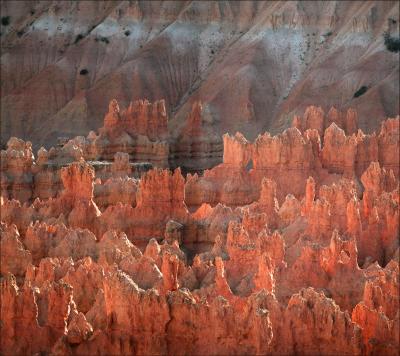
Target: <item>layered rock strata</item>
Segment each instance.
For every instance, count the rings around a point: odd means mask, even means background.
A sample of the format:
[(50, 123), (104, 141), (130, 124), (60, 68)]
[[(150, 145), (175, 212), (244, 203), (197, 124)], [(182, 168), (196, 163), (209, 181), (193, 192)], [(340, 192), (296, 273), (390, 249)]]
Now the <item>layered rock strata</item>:
[[(398, 143), (393, 140), (399, 129), (398, 118), (383, 122), (380, 134), (365, 135), (360, 131), (349, 136), (334, 122), (325, 130), (322, 143), (316, 120), (309, 118), (311, 127), (302, 132), (294, 127), (275, 137), (266, 132), (251, 143), (241, 134), (224, 136), (223, 163), (199, 175), (182, 176), (181, 170), (154, 168), (135, 178), (128, 151), (116, 154), (114, 162), (98, 170), (85, 160), (86, 148), (73, 142), (48, 152), (43, 150), (35, 161), (30, 143), (13, 139), (2, 153), (1, 239), (1, 349), (4, 354), (113, 355), (137, 354), (196, 355), (246, 354), (273, 355), (291, 354), (396, 355), (399, 347), (399, 184)], [(65, 160), (63, 166), (48, 171), (58, 177), (45, 179), (45, 164), (57, 149)], [(118, 112), (116, 108), (104, 125), (114, 131)], [(164, 126), (154, 125), (153, 135), (163, 134)]]
[(260, 195), (260, 188), (263, 178), (275, 179), (277, 186), (277, 198), (282, 203), (288, 194), (292, 194), (298, 199), (304, 195), (304, 182), (311, 175), (317, 187), (339, 181), (342, 177), (355, 181), (358, 193), (361, 189), (359, 182), (363, 173), (372, 162), (378, 162), (384, 168), (392, 171), (395, 176), (399, 178), (399, 118), (385, 120), (378, 135), (374, 133), (367, 135), (360, 130), (349, 136), (333, 122), (324, 132), (322, 139), (317, 128), (310, 128), (302, 133), (295, 126), (273, 137), (268, 133), (258, 136), (254, 142), (249, 142), (240, 132), (233, 136), (224, 135), (224, 154), (222, 164), (204, 172), (202, 176), (196, 174), (188, 176), (186, 186), (186, 202), (189, 208), (198, 207), (203, 203), (214, 205), (220, 202), (233, 207), (243, 205), (257, 200)]
[(193, 105), (191, 110), (186, 119), (184, 128), (180, 131), (177, 137), (171, 137), (170, 156), (169, 160), (171, 168), (180, 167), (184, 170), (192, 172), (197, 171), (202, 171), (213, 167), (220, 163), (223, 151), (223, 144), (220, 136), (215, 133), (214, 126), (214, 120), (209, 110), (208, 106), (203, 103), (196, 101)]

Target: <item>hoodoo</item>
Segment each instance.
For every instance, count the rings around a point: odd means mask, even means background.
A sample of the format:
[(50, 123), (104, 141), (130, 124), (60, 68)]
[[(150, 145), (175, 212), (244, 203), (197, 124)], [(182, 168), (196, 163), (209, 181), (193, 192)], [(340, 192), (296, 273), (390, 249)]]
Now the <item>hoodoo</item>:
[[(396, 335), (399, 325), (398, 305), (399, 199), (398, 162), (399, 145), (387, 138), (400, 134), (397, 118), (383, 122), (381, 132), (367, 135), (361, 131), (348, 135), (333, 122), (324, 130), (322, 139), (318, 128), (291, 128), (275, 136), (265, 132), (252, 142), (239, 133), (223, 136), (223, 162), (200, 175), (182, 175), (181, 171), (149, 167), (147, 172), (131, 163), (136, 143), (132, 141), (106, 166), (91, 160), (92, 134), (86, 139), (75, 138), (47, 154), (41, 149), (36, 160), (30, 143), (12, 137), (2, 155), (1, 245), (2, 349), (6, 353), (17, 351), (21, 354), (43, 352), (66, 354), (137, 354), (214, 353), (211, 344), (222, 354), (245, 353), (275, 354), (292, 353), (301, 349), (304, 354), (334, 352), (342, 354), (395, 354), (398, 347)], [(118, 137), (127, 127), (115, 101), (111, 105), (99, 136)], [(28, 314), (32, 325), (25, 329), (23, 341), (15, 336), (25, 319)], [(310, 124), (322, 112), (312, 107), (306, 114)], [(164, 119), (158, 103), (151, 112), (160, 119)], [(321, 315), (329, 315), (329, 324), (321, 335), (320, 325), (328, 322)], [(364, 145), (374, 141), (373, 155)], [(362, 153), (364, 172), (356, 158)], [(44, 189), (44, 176), (49, 177), (48, 189)], [(66, 162), (66, 152), (80, 152), (79, 156), (70, 153)], [(150, 105), (139, 101), (141, 109)]]
[(400, 221), (399, 14), (398, 3), (389, 1), (163, 1), (23, 1), (1, 0), (0, 42), (1, 46), (0, 265), (0, 355), (54, 355), (65, 356), (110, 355), (363, 355), (398, 355), (400, 326), (399, 295)]

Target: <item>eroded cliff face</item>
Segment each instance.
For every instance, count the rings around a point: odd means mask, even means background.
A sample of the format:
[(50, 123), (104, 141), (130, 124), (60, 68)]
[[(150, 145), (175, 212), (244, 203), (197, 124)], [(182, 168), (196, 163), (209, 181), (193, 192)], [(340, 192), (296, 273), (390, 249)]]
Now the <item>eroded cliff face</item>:
[(214, 128), (215, 123), (208, 104), (198, 101), (193, 104), (192, 108), (185, 121), (185, 127), (177, 134), (172, 134), (170, 138), (171, 143), (169, 160), (171, 168), (180, 167), (189, 171), (201, 171), (212, 167), (220, 163), (223, 151), (223, 146), (221, 137)]
[[(131, 162), (142, 160), (135, 154), (138, 142), (120, 146), (120, 137), (146, 137), (149, 143), (168, 141), (167, 119), (163, 104), (140, 101), (121, 111), (117, 102), (112, 100), (102, 129), (85, 137), (77, 137), (49, 151), (41, 148), (35, 160), (31, 143), (13, 137), (1, 154), (1, 327), (1, 349), (6, 354), (104, 355), (149, 354), (183, 355), (260, 354), (284, 354), (397, 355), (399, 344), (399, 118), (383, 121), (380, 133), (363, 134), (352, 110), (344, 116), (332, 108), (326, 118), (322, 110), (312, 107), (290, 128), (275, 136), (267, 132), (250, 141), (241, 133), (223, 135), (223, 162), (204, 173), (184, 176), (179, 168), (171, 170)], [(207, 124), (202, 124), (203, 106), (198, 102), (193, 109), (187, 136), (194, 138), (179, 146), (186, 159), (217, 146), (196, 140), (196, 133), (207, 130)], [(113, 157), (113, 162), (103, 161), (107, 154)]]
[[(220, 202), (233, 207), (251, 203), (258, 199), (261, 193), (261, 183), (264, 178), (273, 179), (277, 185), (277, 198), (281, 204), (286, 199), (288, 194), (292, 194), (298, 199), (304, 196), (304, 182), (311, 176), (314, 180), (316, 187), (337, 182), (342, 178), (354, 180), (355, 188), (361, 194), (360, 178), (372, 162), (378, 162), (385, 170), (385, 176), (391, 169), (392, 180), (399, 176), (398, 168), (399, 144), (399, 118), (384, 120), (379, 134), (374, 133), (367, 135), (360, 130), (350, 135), (346, 135), (345, 131), (333, 123), (324, 130), (322, 138), (316, 128), (309, 128), (302, 132), (296, 127), (292, 127), (277, 135), (273, 136), (267, 132), (257, 137), (253, 142), (249, 142), (242, 134), (238, 133), (234, 136), (224, 135), (224, 152), (222, 164), (204, 172), (203, 176), (193, 175), (188, 175), (186, 186), (186, 202), (189, 207), (198, 207), (203, 203), (214, 205)], [(307, 109), (304, 117), (312, 111)], [(291, 204), (288, 200), (285, 206)], [(345, 213), (342, 209), (340, 214)]]
[[(385, 31), (398, 38), (399, 10), (396, 1), (322, 1), (314, 2), (292, 1), (206, 1), (135, 2), (122, 0), (109, 2), (73, 1), (5, 1), (1, 3), (1, 12), (5, 22), (1, 24), (1, 138), (3, 145), (13, 136), (32, 141), (36, 150), (42, 145), (48, 148), (55, 145), (58, 136), (69, 137), (85, 134), (91, 129), (100, 127), (109, 102), (115, 97), (122, 107), (128, 108), (132, 102), (146, 98), (151, 102), (164, 107), (176, 138), (173, 143), (183, 157), (175, 166), (192, 165), (186, 158), (198, 154), (195, 144), (207, 145), (211, 149), (217, 140), (211, 137), (186, 141), (178, 136), (184, 133), (194, 107), (198, 101), (207, 104), (207, 129), (219, 138), (226, 132), (233, 134), (238, 130), (251, 140), (266, 129), (274, 134), (290, 127), (294, 117), (303, 113), (307, 106), (317, 104), (326, 112), (330, 112), (329, 118), (349, 134), (353, 133), (355, 117), (347, 110), (352, 107), (358, 111), (359, 127), (368, 133), (377, 129), (382, 119), (398, 115), (399, 68), (398, 55), (385, 48), (383, 35)], [(318, 110), (309, 113), (303, 127), (317, 129), (321, 135), (326, 127), (320, 126)], [(341, 108), (344, 114), (330, 111), (331, 106)]]
[(399, 37), (399, 11), (397, 2), (293, 1), (170, 1), (166, 2), (98, 1), (2, 1), (1, 6), (1, 52), (0, 291), (1, 299), (0, 346), (2, 354), (101, 355), (280, 355), (285, 354), (398, 355), (400, 324), (399, 301), (399, 144), (399, 55), (385, 48), (383, 32)]

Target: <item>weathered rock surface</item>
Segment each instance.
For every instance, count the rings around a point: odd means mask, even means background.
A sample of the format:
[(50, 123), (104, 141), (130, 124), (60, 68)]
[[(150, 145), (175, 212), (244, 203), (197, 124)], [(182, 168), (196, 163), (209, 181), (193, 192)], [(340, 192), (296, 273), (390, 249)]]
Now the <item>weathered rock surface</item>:
[[(147, 354), (185, 355), (258, 354), (286, 354), (395, 355), (399, 347), (399, 170), (397, 133), (399, 119), (383, 121), (380, 133), (365, 134), (352, 128), (356, 123), (353, 112), (343, 115), (331, 109), (326, 119), (321, 109), (311, 108), (306, 113), (305, 127), (292, 127), (275, 136), (265, 133), (250, 142), (240, 133), (222, 136), (224, 150), (222, 163), (202, 173), (182, 175), (180, 168), (173, 170), (133, 165), (131, 151), (106, 145), (113, 162), (87, 160), (98, 138), (113, 138), (139, 131), (135, 121), (140, 121), (149, 140), (164, 140), (168, 133), (163, 103), (150, 104), (142, 100), (121, 112), (113, 101), (99, 135), (91, 132), (87, 138), (76, 138), (48, 152), (42, 148), (35, 161), (30, 143), (12, 137), (2, 155), (2, 181), (0, 238), (1, 246), (1, 349), (4, 354), (106, 355)], [(190, 135), (195, 141), (186, 141), (182, 162), (200, 152), (214, 152), (213, 145), (195, 146), (197, 129), (207, 133), (207, 125), (200, 124), (201, 106), (194, 106)]]
[[(1, 141), (5, 143), (13, 136), (31, 140), (38, 147), (55, 145), (58, 136), (86, 135), (88, 130), (100, 126), (109, 101), (116, 98), (122, 107), (129, 107), (130, 102), (145, 98), (152, 102), (165, 98), (165, 108), (173, 129), (184, 127), (195, 102), (208, 103), (213, 122), (212, 129), (219, 137), (226, 132), (233, 134), (238, 130), (251, 139), (266, 130), (277, 133), (290, 126), (294, 115), (301, 115), (307, 106), (317, 103), (326, 113), (333, 105), (345, 112), (351, 107), (358, 111), (359, 126), (366, 132), (376, 130), (383, 118), (398, 115), (399, 67), (397, 54), (386, 49), (383, 36), (385, 30), (398, 39), (399, 10), (396, 1), (347, 2), (337, 1), (312, 3), (279, 1), (275, 2), (245, 1), (241, 2), (195, 1), (190, 2), (172, 1), (164, 4), (126, 1), (93, 3), (83, 1), (57, 2), (6, 1), (1, 4), (2, 17), (9, 17), (9, 23), (1, 26)], [(336, 122), (348, 135), (352, 130), (339, 124), (340, 113)], [(311, 115), (308, 121), (313, 124), (317, 123)]]
[(172, 143), (170, 147), (170, 157), (169, 159), (171, 168), (180, 167), (184, 170), (192, 171), (200, 171), (211, 168), (220, 163), (223, 151), (221, 136), (216, 133), (214, 127), (214, 119), (208, 106), (198, 101), (194, 103), (190, 112), (185, 122), (185, 127), (178, 133), (176, 139), (173, 134), (171, 138)]
[(186, 202), (189, 207), (198, 207), (203, 203), (214, 205), (221, 202), (230, 206), (238, 206), (248, 204), (259, 199), (261, 182), (265, 178), (273, 179), (276, 183), (278, 201), (282, 204), (288, 194), (292, 194), (299, 199), (304, 195), (304, 183), (309, 176), (314, 178), (316, 187), (339, 181), (341, 177), (349, 179), (355, 179), (357, 191), (360, 191), (358, 180), (372, 162), (377, 162), (388, 171), (392, 170), (396, 177), (398, 173), (398, 164), (399, 149), (397, 137), (399, 118), (385, 120), (378, 136), (374, 133), (370, 135), (365, 135), (359, 130), (357, 134), (348, 135), (333, 122), (324, 132), (323, 143), (316, 129), (308, 129), (302, 133), (294, 126), (275, 136), (271, 136), (268, 132), (258, 136), (253, 143), (248, 141), (242, 134), (238, 133), (234, 136), (224, 135), (224, 154), (222, 164), (204, 172), (204, 176), (192, 175), (188, 176), (186, 184)]
[(1, 96), (0, 235), (0, 354), (11, 355), (397, 355), (400, 346), (399, 279), (399, 56), (386, 48), (383, 33), (399, 37), (399, 10), (397, 1), (322, 1), (316, 2), (204, 1), (111, 1), (1, 1)]
[(109, 105), (108, 113), (105, 115), (103, 127), (99, 129), (98, 136), (92, 131), (87, 137), (82, 144), (85, 157), (92, 160), (110, 160), (116, 153), (121, 152), (128, 153), (130, 158), (136, 162), (147, 161), (161, 167), (168, 167), (169, 146), (168, 141), (168, 120), (165, 108), (165, 104), (164, 100), (150, 103), (146, 100), (139, 100), (129, 104), (127, 109), (121, 111), (117, 102), (114, 98)]

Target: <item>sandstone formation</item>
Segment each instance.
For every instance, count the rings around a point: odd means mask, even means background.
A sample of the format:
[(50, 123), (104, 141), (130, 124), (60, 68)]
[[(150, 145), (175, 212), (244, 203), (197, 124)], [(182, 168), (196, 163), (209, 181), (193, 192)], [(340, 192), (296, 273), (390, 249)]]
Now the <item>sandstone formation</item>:
[(72, 1), (1, 1), (0, 31), (1, 60), (0, 125), (0, 355), (367, 355), (398, 355), (400, 347), (399, 281), (400, 221), (399, 16), (398, 1)]
[(135, 161), (148, 161), (163, 167), (168, 166), (168, 158), (169, 146), (167, 141), (168, 135), (167, 125), (168, 121), (164, 101), (160, 101), (153, 103), (140, 100), (130, 103), (127, 109), (121, 111), (115, 99), (110, 102), (108, 112), (104, 119), (104, 126), (99, 129), (99, 135), (91, 132), (83, 143), (85, 156), (87, 159), (100, 160), (110, 160), (118, 152), (126, 152)]
[(186, 187), (186, 202), (189, 207), (197, 207), (204, 203), (215, 205), (219, 202), (232, 206), (248, 204), (258, 199), (260, 195), (260, 185), (264, 177), (275, 180), (277, 187), (277, 197), (280, 203), (284, 201), (287, 194), (292, 194), (298, 198), (304, 196), (304, 181), (310, 177), (314, 177), (316, 187), (337, 182), (343, 177), (350, 180), (355, 179), (356, 191), (360, 193), (359, 179), (372, 162), (379, 162), (386, 170), (392, 170), (393, 174), (398, 177), (399, 143), (398, 139), (399, 131), (399, 118), (385, 120), (378, 136), (375, 132), (368, 136), (360, 130), (349, 136), (334, 123), (325, 129), (322, 139), (317, 129), (313, 128), (308, 129), (302, 133), (298, 128), (294, 127), (287, 129), (281, 134), (271, 136), (268, 132), (258, 136), (252, 144), (242, 134), (238, 133), (234, 136), (224, 135), (224, 154), (222, 164), (204, 172), (203, 176), (193, 175), (188, 176)]
[[(322, 16), (309, 15), (311, 3), (196, 3), (134, 4), (123, 2), (102, 6), (76, 2), (74, 10), (83, 12), (80, 20), (92, 25), (85, 35), (78, 34), (74, 41), (68, 25), (52, 32), (42, 21), (59, 18), (70, 6), (63, 2), (48, 6), (41, 3), (34, 5), (26, 22), (26, 9), (21, 9), (12, 27), (6, 28), (1, 43), (9, 46), (2, 58), (2, 137), (9, 139), (1, 154), (1, 224), (1, 352), (5, 354), (51, 354), (66, 355), (111, 354), (344, 354), (396, 354), (399, 347), (399, 118), (382, 119), (399, 113), (386, 82), (399, 73), (387, 67), (393, 60), (374, 36), (385, 28), (383, 16), (398, 14), (392, 5), (330, 3), (319, 4)], [(361, 36), (376, 31), (353, 55), (379, 63), (379, 74), (373, 76), (352, 58), (352, 82), (370, 77), (367, 95), (350, 101), (353, 107), (335, 108), (337, 92), (348, 97), (353, 95), (327, 72), (315, 79), (312, 73), (294, 83), (292, 79), (306, 70), (294, 60), (290, 41), (282, 46), (294, 70), (289, 78), (270, 79), (258, 66), (274, 68), (274, 61), (282, 55), (268, 43), (265, 51), (260, 28), (277, 37), (284, 31), (302, 31), (301, 36), (322, 36), (321, 43), (308, 39), (307, 65), (319, 72), (327, 65), (341, 65), (340, 47), (335, 44), (345, 36)], [(32, 65), (13, 72), (12, 58), (37, 40), (33, 25), (52, 33), (42, 53), (47, 54), (44, 63), (32, 51)], [(55, 147), (39, 148), (35, 159), (31, 142), (11, 136), (16, 133), (42, 145), (51, 133), (50, 143), (55, 144), (56, 133), (66, 134)], [(196, 17), (198, 21), (192, 30), (200, 35), (190, 45), (172, 33), (184, 33)], [(322, 106), (304, 106), (303, 87), (308, 86)], [(219, 34), (211, 42), (211, 59), (198, 49), (205, 46), (199, 42), (215, 37), (213, 25), (220, 24)], [(143, 27), (154, 26), (145, 35), (139, 23), (158, 6), (162, 9)], [(272, 91), (260, 100), (253, 92), (266, 80)], [(324, 47), (333, 57), (314, 58), (316, 51)], [(118, 27), (111, 39), (125, 45), (111, 44), (104, 31)], [(107, 59), (97, 68), (94, 52)], [(55, 124), (50, 130), (42, 130), (43, 107), (46, 115), (43, 125)], [(50, 91), (56, 96), (45, 103), (34, 99), (47, 97)], [(322, 87), (330, 92), (322, 98), (314, 91)], [(61, 86), (53, 84), (56, 70)], [(155, 67), (160, 69), (156, 76), (149, 75)], [(268, 127), (279, 134), (262, 132)], [(242, 45), (253, 41), (254, 49)], [(132, 76), (136, 91), (130, 89)], [(133, 17), (135, 24), (123, 22)]]
[[(62, 189), (61, 168), (81, 159), (88, 160), (95, 170), (96, 180), (95, 199), (97, 195), (101, 208), (106, 207), (109, 194), (121, 194), (121, 188), (117, 188), (112, 179), (122, 178), (122, 191), (134, 192), (136, 184), (128, 178), (138, 178), (153, 166), (164, 168), (182, 165), (184, 174), (188, 171), (201, 173), (203, 168), (212, 168), (204, 172), (204, 178), (195, 174), (190, 176), (186, 184), (186, 201), (189, 207), (198, 207), (205, 202), (213, 204), (220, 202), (231, 206), (248, 204), (258, 199), (260, 192), (259, 188), (263, 177), (276, 178), (278, 186), (278, 198), (281, 203), (289, 192), (299, 198), (303, 193), (303, 183), (310, 175), (318, 179), (316, 184), (331, 183), (339, 179), (339, 175), (352, 179), (355, 175), (358, 179), (372, 162), (378, 161), (384, 168), (392, 170), (397, 178), (399, 143), (397, 139), (399, 134), (399, 118), (383, 121), (380, 133), (365, 134), (360, 130), (350, 135), (335, 124), (341, 120), (334, 121), (320, 134), (321, 128), (326, 126), (322, 111), (312, 106), (306, 109), (304, 116), (308, 121), (323, 120), (321, 125), (309, 124), (305, 131), (303, 126), (290, 128), (275, 136), (265, 133), (258, 136), (254, 142), (249, 142), (240, 132), (233, 136), (228, 134), (223, 137), (223, 145), (208, 128), (202, 104), (194, 105), (187, 125), (178, 138), (179, 144), (173, 144), (170, 150), (170, 141), (174, 142), (166, 125), (167, 119), (163, 100), (152, 105), (147, 101), (137, 101), (121, 112), (117, 103), (113, 99), (98, 134), (92, 131), (86, 137), (78, 136), (48, 151), (43, 148), (38, 150), (36, 160), (32, 150), (32, 144), (12, 137), (7, 144), (7, 149), (2, 151), (1, 166), (1, 193), (4, 198), (15, 198), (22, 202), (30, 202), (35, 198), (45, 199), (59, 196)], [(135, 199), (124, 198), (120, 200), (135, 205)], [(232, 178), (218, 183), (220, 175)], [(357, 114), (349, 109), (348, 116), (352, 117)], [(222, 163), (215, 167), (222, 157)], [(220, 158), (221, 146), (224, 151)], [(286, 178), (290, 171), (290, 180)], [(333, 108), (329, 113), (336, 112)]]
[(170, 164), (174, 167), (181, 167), (186, 170), (191, 171), (200, 171), (211, 168), (220, 163), (223, 149), (221, 137), (215, 131), (213, 126), (214, 120), (207, 105), (197, 101), (193, 105), (185, 121), (185, 125), (179, 134), (171, 137), (172, 144), (170, 148)]
[[(163, 103), (136, 102), (121, 112), (114, 100), (98, 134), (90, 133), (87, 138), (77, 137), (49, 151), (41, 148), (35, 160), (31, 143), (13, 137), (1, 154), (1, 349), (3, 354), (108, 355), (144, 354), (193, 355), (249, 354), (272, 355), (293, 354), (396, 355), (399, 347), (399, 165), (399, 118), (384, 121), (379, 133), (365, 134), (358, 128), (354, 112), (341, 113), (331, 108), (327, 118), (319, 108), (310, 107), (296, 125), (275, 136), (267, 132), (250, 142), (240, 133), (223, 135), (223, 162), (208, 170), (184, 176), (179, 168), (171, 170), (144, 164), (135, 143), (119, 145), (119, 137), (146, 137), (147, 142), (168, 142), (167, 120)], [(174, 152), (175, 163), (197, 157), (205, 162), (219, 149), (219, 141), (197, 139), (209, 135), (201, 104), (193, 106), (191, 121)], [(155, 166), (161, 162), (153, 156)]]

